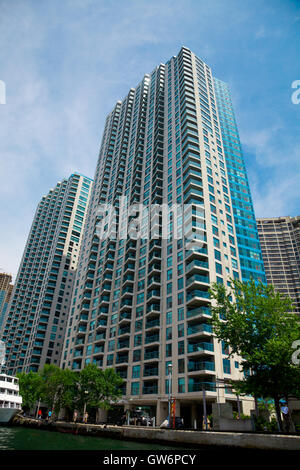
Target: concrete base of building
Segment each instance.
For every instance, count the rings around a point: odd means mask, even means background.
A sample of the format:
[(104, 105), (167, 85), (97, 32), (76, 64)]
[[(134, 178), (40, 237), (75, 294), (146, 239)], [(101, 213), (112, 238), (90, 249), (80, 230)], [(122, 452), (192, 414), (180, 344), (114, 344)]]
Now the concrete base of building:
[[(203, 429), (204, 412), (203, 399), (200, 391), (195, 397), (182, 398), (175, 397), (175, 408), (176, 416), (183, 418), (185, 427), (193, 429)], [(168, 398), (155, 398), (151, 399), (139, 398), (134, 398), (132, 397), (121, 400), (121, 402), (124, 406), (124, 410), (132, 410), (138, 408), (144, 408), (150, 415), (150, 416), (155, 418), (155, 423), (158, 427), (168, 417), (169, 411), (169, 403)], [(227, 399), (222, 403), (220, 401), (220, 405), (227, 403), (230, 407), (231, 413), (230, 417), (232, 418), (232, 411), (239, 411), (245, 415), (251, 415), (251, 411), (255, 408), (254, 400), (250, 397), (239, 399), (239, 404), (235, 396), (231, 399)], [(216, 396), (207, 395), (206, 400), (206, 415), (209, 416), (213, 414), (213, 407), (217, 400)]]
[(199, 449), (203, 447), (207, 448), (211, 446), (213, 451), (216, 447), (249, 449), (272, 450), (278, 451), (283, 450), (300, 450), (300, 436), (290, 435), (272, 435), (253, 433), (226, 432), (173, 430), (145, 427), (100, 425), (78, 424), (61, 422), (49, 423), (44, 423), (38, 420), (20, 417), (16, 417), (14, 423), (16, 425), (26, 426), (30, 427), (58, 431), (64, 433), (70, 433), (101, 437), (108, 437), (114, 439), (141, 441), (175, 444), (182, 446), (188, 445), (197, 447)]

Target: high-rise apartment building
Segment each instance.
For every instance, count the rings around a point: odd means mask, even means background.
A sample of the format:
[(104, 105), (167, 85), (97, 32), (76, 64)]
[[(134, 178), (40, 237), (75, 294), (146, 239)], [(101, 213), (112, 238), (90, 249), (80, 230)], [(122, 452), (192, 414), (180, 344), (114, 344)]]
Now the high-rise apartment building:
[(266, 218), (261, 218), (257, 219), (257, 223), (265, 269), (267, 281), (268, 284), (273, 284), (277, 291), (289, 296), (293, 300), (295, 312), (300, 314), (300, 216), (295, 217), (283, 216), (284, 217)]
[(243, 154), (231, 99), (230, 91), (228, 85), (222, 81), (214, 78), (214, 86), (216, 97), (226, 165), (231, 196), (232, 206), (236, 232), (241, 271), (243, 281), (247, 281), (252, 278), (266, 283), (263, 262), (252, 201)]
[[(178, 55), (145, 76), (137, 87), (131, 89), (125, 99), (119, 102), (107, 117), (97, 166), (77, 273), (61, 364), (63, 368), (82, 369), (86, 364), (93, 363), (103, 368), (114, 367), (124, 379), (123, 396), (125, 407), (148, 406), (156, 416), (158, 425), (167, 416), (169, 392), (176, 400), (176, 415), (184, 416), (186, 425), (203, 416), (203, 390), (205, 390), (208, 410), (213, 402), (237, 401), (230, 389), (219, 385), (222, 380), (241, 377), (239, 358), (229, 358), (227, 353), (213, 335), (209, 321), (211, 315), (210, 284), (215, 281), (227, 285), (231, 278), (241, 278), (241, 272), (236, 228), (217, 101), (211, 69), (187, 48), (182, 48)], [(100, 230), (109, 231), (117, 230), (117, 236), (105, 236)], [(251, 400), (244, 400), (244, 406), (252, 404)], [(110, 206), (116, 211), (113, 218)]]
[(13, 287), (12, 283), (11, 285), (12, 280), (12, 276), (9, 274), (4, 273), (0, 273), (0, 333), (1, 331), (2, 325), (6, 314), (8, 303), (9, 303)]
[(13, 374), (22, 371), (36, 371), (46, 364), (54, 364), (59, 365), (67, 318), (70, 305), (84, 223), (92, 185), (92, 180), (78, 174), (72, 174), (69, 179), (65, 179), (60, 182), (43, 197), (38, 205), (25, 248), (8, 308), (1, 338), (6, 344), (6, 367), (8, 373)]

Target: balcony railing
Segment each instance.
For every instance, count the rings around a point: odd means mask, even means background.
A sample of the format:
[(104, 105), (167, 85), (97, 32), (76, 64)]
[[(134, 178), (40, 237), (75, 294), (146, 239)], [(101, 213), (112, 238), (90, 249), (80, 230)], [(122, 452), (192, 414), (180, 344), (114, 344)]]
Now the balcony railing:
[(159, 342), (159, 334), (156, 335), (146, 336), (145, 340), (145, 344), (147, 344), (155, 342)]
[(188, 326), (187, 330), (187, 334), (188, 336), (191, 335), (204, 332), (212, 333), (212, 326), (207, 324), (199, 324), (201, 325)]
[(157, 376), (158, 374), (158, 367), (154, 367), (156, 368), (145, 368), (144, 371), (144, 376)]
[(200, 362), (191, 361), (188, 365), (188, 372), (200, 371), (205, 370), (215, 371), (215, 365), (213, 362), (203, 361), (205, 362)]
[(147, 352), (147, 350), (144, 354), (144, 360), (152, 359), (155, 358), (159, 358), (159, 351), (157, 350), (158, 351), (153, 351)]
[(143, 390), (143, 394), (157, 394), (158, 392), (158, 387), (156, 384), (155, 386), (151, 386), (145, 387), (144, 385)]
[(203, 268), (208, 269), (209, 267), (209, 266), (207, 261), (195, 260), (190, 263), (186, 265), (186, 272), (191, 270), (192, 269)]
[(191, 392), (199, 392), (203, 390), (204, 389), (207, 391), (215, 392), (216, 390), (216, 384), (213, 382), (195, 382), (189, 381), (188, 387), (188, 391)]
[(186, 284), (187, 287), (194, 283), (199, 282), (209, 284), (210, 281), (208, 276), (204, 276), (199, 274), (194, 274), (193, 276), (187, 279)]
[(210, 299), (210, 295), (209, 292), (200, 290), (198, 289), (196, 289), (191, 292), (187, 292), (187, 302), (188, 302), (198, 297), (201, 298)]
[(188, 344), (188, 353), (198, 352), (207, 351), (214, 351), (214, 347), (213, 343), (203, 342), (199, 342), (201, 343), (192, 343)]
[(210, 316), (212, 315), (209, 307), (202, 306), (204, 307), (200, 307), (192, 309), (193, 310), (188, 310), (186, 316), (188, 319), (201, 315), (206, 315)]

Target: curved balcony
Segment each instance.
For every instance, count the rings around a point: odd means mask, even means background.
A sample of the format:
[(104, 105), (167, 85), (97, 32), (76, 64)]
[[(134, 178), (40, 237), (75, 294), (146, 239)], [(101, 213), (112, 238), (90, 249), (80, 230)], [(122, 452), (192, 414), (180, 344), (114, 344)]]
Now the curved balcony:
[(186, 274), (198, 274), (196, 273), (208, 274), (209, 268), (209, 266), (208, 261), (198, 260), (200, 259), (196, 259), (186, 265)]
[(89, 315), (87, 314), (83, 314), (83, 312), (80, 316), (79, 320), (79, 324), (83, 323), (84, 325), (88, 320)]
[(153, 273), (159, 273), (160, 275), (161, 271), (161, 264), (156, 262), (153, 259), (151, 263), (149, 263), (148, 270), (148, 274)]
[(78, 349), (74, 351), (73, 356), (75, 358), (82, 357), (83, 355), (83, 349), (81, 348), (82, 349)]
[(146, 330), (150, 330), (160, 329), (160, 318), (158, 317), (159, 318), (149, 319), (147, 321), (145, 327)]
[(100, 333), (97, 333), (95, 337), (95, 341), (96, 343), (101, 342), (106, 340), (106, 331), (104, 331)]
[(105, 353), (104, 352), (104, 344), (100, 344), (102, 345), (95, 345), (93, 354), (96, 355)]
[(146, 314), (146, 315), (150, 317), (155, 315), (160, 314), (160, 304), (156, 303), (153, 304), (149, 305), (147, 305)]
[(107, 326), (107, 319), (100, 319), (98, 322), (96, 327), (97, 331), (102, 330), (100, 329), (105, 329)]
[(135, 270), (135, 263), (132, 263), (128, 262), (125, 264), (124, 271), (124, 275), (131, 272), (131, 273), (133, 272), (134, 274)]
[(151, 286), (151, 288), (160, 287), (161, 285), (161, 280), (160, 276), (151, 276), (148, 280), (148, 290)]
[(214, 353), (214, 347), (213, 343), (209, 342), (202, 341), (198, 342), (193, 342), (189, 341), (188, 343), (187, 352), (189, 354), (197, 355), (210, 354)]
[(128, 363), (128, 353), (120, 355), (118, 354), (117, 353), (116, 364), (127, 363)]
[(191, 319), (204, 318), (208, 318), (212, 316), (210, 308), (206, 306), (201, 306), (203, 307), (200, 307), (188, 310), (186, 316), (187, 319)]
[(128, 349), (129, 349), (130, 345), (129, 342), (129, 338), (125, 340), (119, 340), (117, 344), (117, 350)]
[(120, 307), (120, 314), (122, 311), (122, 313), (126, 311), (131, 312), (132, 308), (132, 299), (130, 299), (124, 298), (126, 299), (122, 300)]
[(188, 363), (188, 373), (196, 372), (199, 373), (215, 372), (215, 366), (214, 362), (210, 361), (204, 361), (190, 360)]
[(89, 311), (90, 305), (90, 303), (89, 303), (83, 302), (85, 303), (82, 303), (81, 307), (81, 311)]
[(120, 325), (127, 324), (129, 323), (127, 322), (131, 322), (131, 311), (130, 309), (130, 313), (125, 311), (126, 312), (121, 313), (119, 317), (119, 323)]
[(147, 303), (153, 301), (160, 301), (161, 295), (160, 290), (156, 289), (151, 289), (147, 294)]
[(186, 279), (186, 287), (190, 289), (195, 289), (204, 285), (206, 286), (210, 284), (209, 276), (208, 275), (194, 274), (194, 275)]
[(88, 291), (85, 287), (85, 290), (83, 294), (83, 300), (87, 300), (91, 299), (91, 291)]
[(208, 300), (210, 303), (210, 295), (208, 291), (197, 289), (195, 289), (191, 291), (187, 291), (187, 296), (186, 298), (188, 307), (193, 306), (197, 306), (207, 302)]
[(159, 343), (160, 341), (159, 337), (159, 333), (155, 333), (157, 334), (146, 334), (145, 339), (145, 344), (155, 343)]
[(84, 335), (85, 334), (87, 330), (87, 326), (85, 325), (79, 325), (77, 332), (77, 334), (82, 335)]
[(123, 287), (127, 286), (128, 285), (132, 286), (134, 282), (134, 275), (132, 274), (127, 274), (127, 275), (123, 277)]
[(187, 336), (196, 336), (209, 335), (209, 337), (212, 333), (212, 326), (208, 324), (204, 323), (200, 324), (194, 325), (188, 325), (187, 328)]
[(133, 291), (134, 293), (133, 287), (129, 285), (130, 286), (124, 287), (123, 288), (121, 296), (122, 299), (127, 297), (130, 298), (133, 296)]
[(122, 328), (119, 328), (118, 335), (119, 336), (130, 336), (130, 334), (131, 330), (130, 325)]

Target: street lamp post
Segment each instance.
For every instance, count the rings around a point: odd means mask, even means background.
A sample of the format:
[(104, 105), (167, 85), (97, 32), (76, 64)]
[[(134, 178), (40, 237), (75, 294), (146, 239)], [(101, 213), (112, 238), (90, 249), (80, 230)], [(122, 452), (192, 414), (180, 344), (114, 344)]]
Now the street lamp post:
[(169, 364), (168, 367), (169, 376), (168, 377), (168, 391), (169, 393), (168, 400), (169, 424), (169, 428), (171, 428), (171, 382), (172, 368), (172, 364)]
[(208, 427), (207, 419), (207, 415), (206, 400), (206, 394), (205, 385), (202, 386), (203, 398), (203, 407), (204, 419), (205, 431), (207, 431)]

